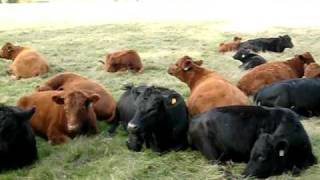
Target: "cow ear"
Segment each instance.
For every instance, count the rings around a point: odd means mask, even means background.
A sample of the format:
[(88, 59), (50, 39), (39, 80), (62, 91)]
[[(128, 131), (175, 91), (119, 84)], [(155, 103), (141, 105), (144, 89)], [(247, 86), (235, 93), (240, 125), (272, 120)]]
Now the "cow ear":
[(56, 103), (61, 105), (64, 104), (64, 97), (63, 97), (59, 95), (56, 95), (52, 97), (52, 100)]
[(88, 99), (89, 101), (93, 103), (97, 102), (100, 98), (101, 97), (97, 94), (93, 94), (89, 96)]
[(277, 154), (278, 154), (279, 157), (283, 157), (286, 156), (288, 151), (289, 145), (288, 141), (284, 139), (283, 139), (279, 141), (275, 144), (275, 149)]
[(24, 120), (29, 120), (36, 111), (36, 107), (33, 107), (27, 110), (23, 110), (19, 112), (16, 113), (16, 115), (20, 118)]
[(183, 62), (182, 67), (184, 71), (189, 71), (192, 67), (193, 62), (191, 60), (187, 60)]
[(203, 60), (198, 60), (193, 62), (195, 63), (195, 64), (199, 66), (201, 66), (203, 64)]

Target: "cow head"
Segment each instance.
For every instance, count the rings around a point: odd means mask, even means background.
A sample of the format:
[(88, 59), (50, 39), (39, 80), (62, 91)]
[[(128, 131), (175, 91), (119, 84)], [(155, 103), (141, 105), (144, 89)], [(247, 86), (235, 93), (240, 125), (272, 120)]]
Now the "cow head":
[(17, 47), (12, 44), (13, 43), (8, 42), (4, 44), (0, 51), (0, 58), (9, 59), (13, 60), (14, 57), (13, 57)]
[(282, 46), (285, 48), (293, 48), (294, 46), (292, 42), (290, 37), (287, 35), (283, 35), (285, 36), (279, 36), (279, 37), (281, 41)]
[(35, 112), (35, 108), (34, 107), (30, 109), (27, 110), (23, 110), (19, 108), (15, 107), (10, 107), (0, 106), (0, 137), (1, 141), (5, 140), (6, 139), (10, 139), (14, 140), (16, 135), (20, 135), (18, 134), (26, 131), (20, 128), (23, 128), (27, 123), (28, 125), (28, 121), (32, 116)]
[(198, 70), (203, 69), (204, 68), (200, 67), (203, 63), (203, 61), (201, 60), (196, 61), (192, 60), (192, 58), (188, 56), (183, 56), (182, 58), (178, 59), (178, 61), (174, 64), (170, 65), (168, 72), (169, 74), (176, 77), (182, 81), (187, 83), (187, 82), (190, 78), (195, 76)]
[(35, 137), (29, 122), (28, 122), (37, 109), (33, 108), (24, 110), (17, 107), (9, 106), (4, 106), (0, 105), (0, 152), (1, 156), (0, 165), (0, 171), (6, 169), (19, 168), (30, 164), (38, 158), (37, 153), (36, 142)]
[(319, 77), (320, 77), (320, 65), (316, 63), (310, 63), (309, 65), (305, 65), (304, 72), (304, 77), (308, 78)]
[(107, 72), (115, 72), (119, 71), (122, 68), (120, 60), (120, 57), (115, 57), (111, 55), (113, 54), (107, 54), (106, 57), (106, 64), (105, 64)]
[(309, 64), (315, 62), (314, 58), (313, 57), (309, 52), (305, 52), (304, 54), (296, 55), (295, 54), (295, 58), (299, 59), (301, 61), (305, 64)]
[(243, 48), (239, 49), (233, 57), (233, 58), (242, 61), (240, 62), (245, 62), (244, 60), (253, 55), (257, 55), (253, 52), (251, 51), (253, 50), (246, 48)]
[(243, 39), (240, 37), (235, 36), (233, 39), (233, 41), (241, 41)]
[(69, 132), (83, 133), (88, 131), (91, 130), (95, 131), (96, 125), (95, 127), (96, 117), (92, 105), (99, 100), (100, 96), (96, 94), (95, 94), (88, 95), (88, 93), (83, 91), (75, 90), (74, 91), (62, 92), (52, 97), (52, 100), (56, 103), (64, 106), (65, 113), (67, 120), (67, 128)]
[(260, 178), (266, 178), (274, 174), (280, 173), (284, 170), (283, 166), (287, 160), (288, 154), (289, 144), (287, 140), (283, 138), (275, 137), (269, 134), (263, 133), (259, 137), (256, 141), (251, 151), (250, 159), (243, 174), (246, 176), (254, 176)]
[(166, 97), (161, 93), (160, 89), (153, 87), (148, 87), (136, 98), (135, 103), (137, 108), (135, 114), (130, 122), (128, 123), (127, 128), (130, 133), (128, 143), (128, 148), (132, 150), (138, 151), (141, 149), (144, 139), (145, 135), (151, 134), (149, 132), (154, 132), (159, 129), (161, 129), (165, 127), (170, 126), (168, 122), (166, 122), (167, 118), (163, 118), (167, 116), (167, 109), (174, 108), (180, 102), (178, 98), (178, 94), (171, 94)]

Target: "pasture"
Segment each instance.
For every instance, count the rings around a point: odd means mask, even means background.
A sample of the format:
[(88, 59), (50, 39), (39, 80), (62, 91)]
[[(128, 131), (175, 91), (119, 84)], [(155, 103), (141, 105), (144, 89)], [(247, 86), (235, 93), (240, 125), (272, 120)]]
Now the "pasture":
[[(44, 27), (4, 30), (0, 32), (0, 45), (8, 41), (36, 48), (47, 57), (51, 68), (50, 73), (39, 77), (14, 81), (7, 76), (5, 71), (10, 62), (0, 59), (0, 103), (14, 105), (21, 96), (34, 90), (35, 87), (56, 73), (66, 71), (75, 72), (97, 81), (106, 87), (117, 100), (122, 93), (122, 86), (128, 83), (161, 85), (176, 90), (186, 98), (189, 94), (188, 86), (166, 73), (168, 66), (181, 56), (185, 55), (204, 60), (204, 66), (216, 71), (234, 84), (238, 81), (243, 73), (238, 67), (241, 63), (232, 59), (233, 53), (218, 54), (217, 47), (220, 42), (230, 39), (237, 35), (246, 39), (258, 37), (270, 37), (287, 34), (292, 37), (295, 47), (291, 49), (286, 49), (284, 53), (260, 53), (268, 60), (284, 60), (294, 55), (309, 51), (319, 63), (320, 59), (320, 29), (302, 28), (287, 28), (281, 27), (271, 28), (266, 31), (248, 33), (224, 30), (225, 21), (209, 21), (207, 22), (168, 22), (154, 23), (150, 22), (138, 23), (116, 23), (100, 25), (60, 27)], [(125, 146), (126, 134), (120, 127), (115, 137), (105, 137), (105, 130), (107, 126), (104, 122), (99, 122), (100, 133), (93, 137), (78, 137), (66, 144), (57, 146), (52, 146), (40, 138), (36, 138), (40, 159), (33, 165), (19, 170), (2, 172), (0, 179), (108, 179), (112, 180), (125, 179), (232, 179), (238, 179), (246, 164), (210, 165), (200, 153), (189, 149), (185, 151), (167, 153), (160, 156), (148, 149), (138, 153), (129, 151)], [(145, 69), (143, 74), (134, 74), (129, 72), (111, 73), (104, 72), (98, 60), (102, 60), (106, 52), (127, 48), (136, 49), (142, 59)], [(320, 118), (304, 119), (303, 123), (311, 139), (315, 155), (320, 159)], [(318, 164), (302, 172), (301, 176), (293, 177), (290, 173), (269, 179), (320, 179), (320, 165)]]

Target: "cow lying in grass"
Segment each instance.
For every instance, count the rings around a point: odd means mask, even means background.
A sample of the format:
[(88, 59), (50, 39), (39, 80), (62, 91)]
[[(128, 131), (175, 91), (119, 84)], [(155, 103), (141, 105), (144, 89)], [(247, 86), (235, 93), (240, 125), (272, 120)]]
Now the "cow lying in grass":
[(105, 62), (103, 61), (99, 61), (102, 62), (104, 65), (104, 67), (107, 72), (113, 72), (130, 70), (134, 72), (142, 72), (143, 70), (143, 66), (140, 57), (136, 51), (134, 50), (122, 50), (124, 51), (119, 51), (111, 53), (106, 55)]
[(117, 119), (127, 126), (129, 134), (127, 145), (129, 149), (136, 151), (140, 151), (145, 143), (147, 148), (150, 148), (156, 152), (165, 152), (173, 149), (176, 150), (182, 149), (187, 147), (187, 139), (188, 119), (187, 108), (183, 99), (177, 92), (165, 88), (149, 86), (137, 86), (139, 87), (128, 86), (126, 91), (119, 100), (117, 108), (118, 115), (119, 115)]
[(298, 78), (301, 78), (304, 74), (304, 66), (310, 63), (315, 62), (312, 56), (309, 52), (300, 55), (296, 55), (292, 58), (286, 61), (270, 62), (261, 65), (254, 68), (247, 73), (243, 76), (242, 76), (237, 85), (245, 94), (249, 95), (253, 95), (261, 88), (269, 84), (283, 80)]
[(239, 49), (244, 48), (250, 49), (256, 52), (263, 51), (282, 52), (286, 49), (284, 48), (291, 48), (294, 46), (291, 40), (291, 39), (292, 38), (287, 35), (283, 35), (285, 36), (280, 36), (276, 38), (259, 38), (250, 40), (240, 43), (239, 48)]
[(255, 106), (226, 106), (213, 109), (195, 116), (191, 121), (189, 128), (189, 142), (204, 155), (209, 161), (226, 161), (230, 160), (238, 162), (248, 162), (244, 174), (246, 176), (255, 176), (259, 178), (266, 178), (272, 175), (280, 174), (286, 171), (303, 169), (316, 163), (318, 159), (313, 155), (311, 144), (307, 134), (295, 113), (288, 109), (282, 108), (266, 108)]
[(266, 63), (267, 61), (261, 56), (253, 52), (249, 49), (240, 48), (237, 52), (233, 57), (233, 58), (242, 62), (242, 64), (238, 67), (245, 70), (251, 69), (262, 64)]
[(101, 85), (94, 81), (82, 76), (78, 74), (66, 72), (67, 73), (60, 73), (54, 76), (47, 80), (44, 84), (37, 88), (38, 91), (59, 90), (70, 90), (74, 89), (83, 90), (90, 94), (97, 94), (100, 96), (99, 100), (95, 103), (93, 105), (94, 110), (98, 119), (101, 120), (106, 120), (109, 122), (113, 121), (115, 115), (115, 111), (116, 103), (110, 92), (109, 92)]
[(6, 43), (2, 48), (0, 51), (0, 58), (8, 59), (13, 61), (11, 65), (9, 67), (8, 73), (10, 74), (13, 79), (28, 78), (44, 74), (48, 72), (49, 71), (49, 67), (47, 62), (45, 58), (36, 50), (28, 47), (17, 46), (12, 44), (13, 43)]
[(187, 84), (191, 91), (190, 95), (188, 98), (187, 104), (190, 115), (195, 115), (199, 113), (204, 112), (214, 107), (224, 106), (229, 105), (244, 105), (249, 103), (248, 97), (241, 91), (235, 86), (230, 83), (217, 73), (208, 69), (201, 67), (202, 63), (202, 60), (198, 61), (194, 61), (191, 57), (185, 56), (177, 60), (176, 64), (171, 65), (168, 70), (169, 74), (176, 77)]
[(219, 49), (217, 50), (221, 53), (224, 53), (229, 51), (233, 51), (237, 50), (240, 44), (242, 38), (238, 37), (233, 37), (235, 38), (231, 41), (225, 42), (219, 44)]
[(264, 87), (257, 92), (254, 97), (254, 102), (259, 105), (274, 107), (281, 107), (290, 108), (297, 113), (304, 116), (316, 116), (320, 115), (320, 86), (319, 69), (319, 65), (312, 63), (305, 68), (305, 76), (310, 78), (303, 78), (287, 80), (281, 81)]
[(49, 143), (54, 144), (59, 144), (67, 142), (68, 139), (80, 134), (92, 134), (97, 133), (96, 120), (96, 116), (93, 109), (93, 104), (99, 100), (100, 96), (96, 94), (89, 95), (85, 92), (80, 90), (74, 90), (70, 91), (53, 91), (35, 92), (30, 95), (25, 96), (19, 99), (17, 105), (22, 108), (36, 107), (36, 112), (31, 119), (30, 123), (33, 129), (36, 134), (45, 138), (49, 140)]
[(13, 169), (20, 168), (24, 166), (32, 164), (38, 157), (37, 153), (36, 142), (34, 134), (30, 126), (29, 121), (32, 116), (35, 112), (35, 108), (24, 110), (16, 107), (0, 105), (0, 172), (7, 169)]

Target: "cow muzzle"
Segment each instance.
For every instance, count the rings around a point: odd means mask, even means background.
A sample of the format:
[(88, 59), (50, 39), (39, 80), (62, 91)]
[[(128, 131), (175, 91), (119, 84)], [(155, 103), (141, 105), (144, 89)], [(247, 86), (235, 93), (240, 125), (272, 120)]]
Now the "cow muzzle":
[(139, 128), (136, 124), (129, 122), (127, 126), (127, 130), (132, 133), (134, 133), (138, 131), (139, 129)]
[(68, 127), (68, 131), (73, 132), (78, 130), (79, 129), (79, 125), (73, 124), (68, 124), (67, 127)]

